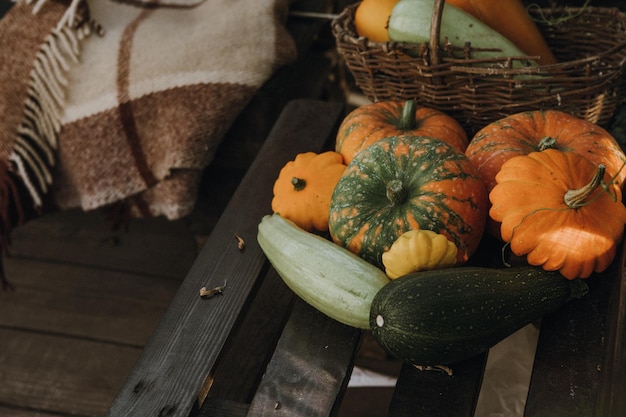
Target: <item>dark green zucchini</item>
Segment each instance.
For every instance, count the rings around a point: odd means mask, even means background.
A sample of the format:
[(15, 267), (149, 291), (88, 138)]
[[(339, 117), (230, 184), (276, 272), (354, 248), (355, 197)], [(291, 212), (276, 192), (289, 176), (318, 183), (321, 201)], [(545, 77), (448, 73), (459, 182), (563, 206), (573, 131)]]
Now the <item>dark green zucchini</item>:
[(547, 272), (538, 267), (523, 267), (496, 269), (477, 267), (460, 267), (413, 273), (390, 282), (377, 293), (372, 302), (370, 314), (370, 327), (374, 337), (389, 353), (410, 364), (427, 366), (446, 365), (463, 360), (486, 351), (497, 343), (528, 324), (560, 308), (570, 300), (583, 297), (587, 292), (587, 286), (581, 279), (569, 281), (556, 272)]

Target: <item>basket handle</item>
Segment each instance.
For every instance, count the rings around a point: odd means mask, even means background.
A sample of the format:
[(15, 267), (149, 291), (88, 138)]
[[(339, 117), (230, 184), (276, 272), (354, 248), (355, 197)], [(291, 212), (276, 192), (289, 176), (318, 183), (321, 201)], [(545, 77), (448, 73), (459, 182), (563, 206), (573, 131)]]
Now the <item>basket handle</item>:
[(445, 0), (434, 0), (433, 10), (432, 14), (430, 32), (430, 40), (429, 44), (431, 65), (439, 65), (439, 51), (440, 29), (442, 18), (443, 12), (443, 8), (445, 4)]

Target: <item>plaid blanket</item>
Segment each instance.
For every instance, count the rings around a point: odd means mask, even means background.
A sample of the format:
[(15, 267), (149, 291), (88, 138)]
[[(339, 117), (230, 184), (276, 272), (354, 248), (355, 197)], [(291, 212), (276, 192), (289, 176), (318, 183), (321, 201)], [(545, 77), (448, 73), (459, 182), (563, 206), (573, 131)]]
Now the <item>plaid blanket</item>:
[(123, 202), (136, 217), (164, 215), (171, 219), (179, 218), (191, 212), (202, 171), (211, 161), (223, 135), (257, 90), (277, 68), (293, 60), (296, 53), (293, 41), (283, 25), (288, 5), (286, 0), (131, 0), (127, 3), (108, 0), (19, 0), (0, 22), (0, 243), (6, 249), (10, 229), (43, 211), (79, 207), (88, 210)]

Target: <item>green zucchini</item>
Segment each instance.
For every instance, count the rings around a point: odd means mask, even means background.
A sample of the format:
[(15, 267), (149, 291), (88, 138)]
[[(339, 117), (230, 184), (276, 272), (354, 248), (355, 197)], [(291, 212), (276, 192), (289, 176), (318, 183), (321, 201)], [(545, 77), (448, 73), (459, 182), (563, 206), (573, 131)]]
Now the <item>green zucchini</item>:
[(560, 308), (570, 300), (580, 298), (587, 293), (587, 285), (581, 280), (567, 280), (558, 273), (545, 271), (538, 267), (523, 266), (500, 269), (473, 267), (461, 267), (413, 273), (392, 281), (377, 293), (371, 305), (370, 325), (373, 336), (389, 353), (410, 364), (427, 366), (448, 365), (485, 352), (497, 343), (528, 324)]
[[(464, 47), (466, 42), (470, 42), (472, 48), (494, 49), (497, 51), (477, 51), (473, 52), (473, 58), (522, 57), (528, 56), (508, 39), (468, 13), (450, 4), (444, 4), (440, 26), (440, 45), (443, 49), (446, 41), (456, 47)], [(391, 41), (414, 43), (429, 43), (431, 23), (434, 0), (401, 0), (393, 7), (388, 24), (388, 34)], [(514, 65), (519, 67), (537, 65), (533, 60), (520, 61), (515, 60)]]
[(264, 216), (259, 225), (257, 239), (267, 258), (289, 288), (305, 301), (326, 315), (344, 324), (363, 329), (369, 329), (369, 318), (371, 303), (375, 295), (389, 280), (384, 272), (351, 252), (328, 240), (300, 228), (290, 221), (276, 214)]

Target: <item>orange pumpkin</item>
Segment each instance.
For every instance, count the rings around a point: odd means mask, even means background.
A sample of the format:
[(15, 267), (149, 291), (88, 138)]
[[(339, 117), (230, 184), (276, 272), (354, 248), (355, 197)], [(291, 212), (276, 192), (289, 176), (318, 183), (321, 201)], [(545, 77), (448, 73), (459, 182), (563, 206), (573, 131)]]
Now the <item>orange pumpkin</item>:
[(626, 179), (626, 169), (622, 167), (626, 162), (626, 156), (615, 139), (606, 130), (591, 122), (566, 113), (554, 110), (538, 110), (514, 114), (489, 124), (477, 132), (471, 140), (465, 152), (468, 157), (478, 170), (490, 191), (495, 184), (495, 177), (504, 162), (512, 157), (551, 148), (579, 154), (587, 158), (595, 165), (604, 164), (609, 175), (616, 176), (616, 180), (622, 185)]
[(468, 144), (467, 134), (462, 127), (455, 119), (440, 111), (424, 107), (418, 106), (414, 100), (406, 101), (385, 101), (364, 105), (355, 109), (344, 118), (338, 130), (335, 150), (343, 155), (346, 165), (350, 162), (358, 152), (381, 139), (392, 136), (425, 136), (444, 141), (460, 152), (464, 152)]
[[(504, 163), (513, 157), (547, 149), (557, 149), (565, 152), (578, 154), (585, 157), (595, 165), (604, 164), (608, 174), (622, 185), (626, 179), (626, 170), (624, 166), (626, 156), (615, 139), (604, 129), (593, 123), (566, 113), (554, 110), (539, 110), (535, 111), (517, 113), (488, 124), (474, 135), (465, 152), (490, 191), (496, 184), (495, 178)], [(488, 234), (499, 236), (499, 225), (490, 218), (486, 227)]]
[(504, 241), (509, 242), (511, 250), (515, 255), (526, 256), (528, 263), (549, 270), (557, 270), (568, 279), (587, 278), (594, 272), (600, 272), (606, 269), (615, 257), (617, 246), (623, 237), (626, 214), (620, 187), (615, 184), (603, 165), (597, 165), (575, 153), (551, 149), (512, 158), (505, 162), (496, 177), (496, 184), (489, 196), (492, 206), (489, 212), (492, 219), (501, 223), (501, 236)]
[(349, 165), (336, 186), (331, 200), (329, 216), (329, 232), (334, 241), (368, 261), (382, 268), (382, 256), (403, 233), (409, 230), (429, 230), (442, 234), (457, 246), (457, 264), (465, 263), (476, 250), (482, 237), (487, 216), (488, 198), (486, 190), (476, 171), (464, 154), (443, 141), (423, 136), (396, 136), (382, 139), (360, 152)]
[(297, 154), (293, 161), (289, 161), (281, 170), (273, 188), (272, 211), (292, 221), (300, 227), (308, 231), (316, 230), (325, 232), (328, 228), (328, 223), (330, 200), (335, 186), (344, 172), (346, 167), (340, 154), (332, 151), (328, 151), (320, 154), (309, 152)]

